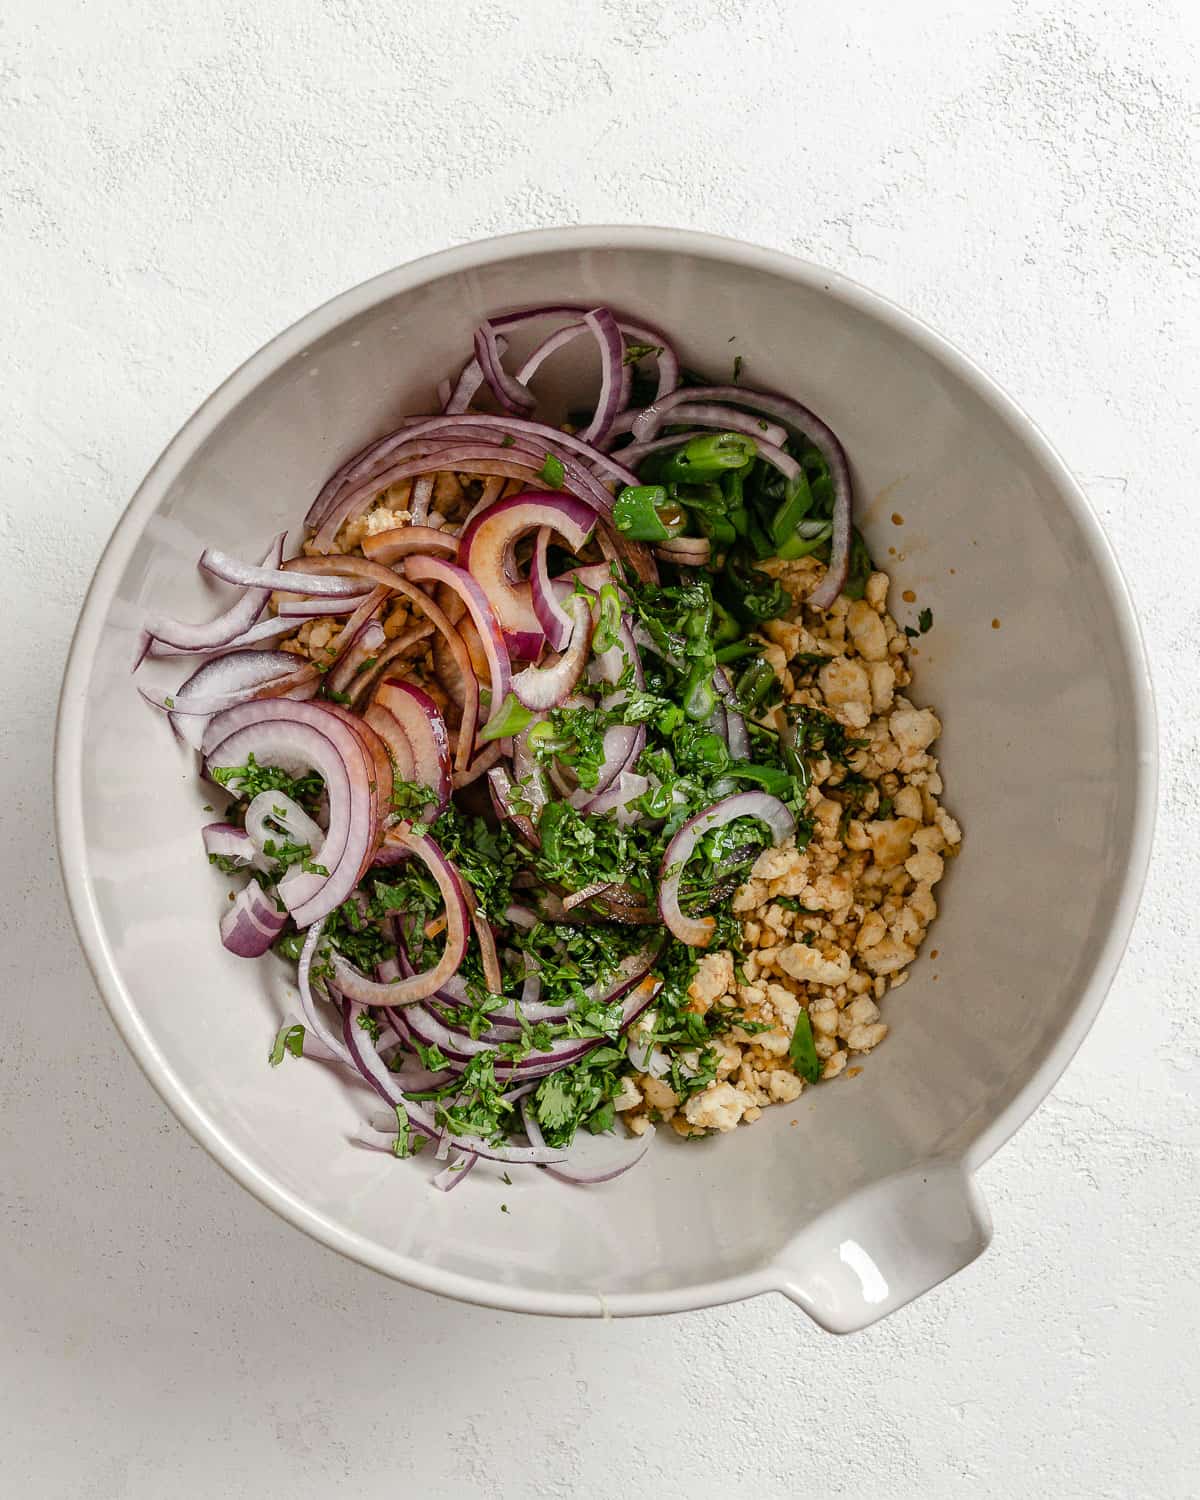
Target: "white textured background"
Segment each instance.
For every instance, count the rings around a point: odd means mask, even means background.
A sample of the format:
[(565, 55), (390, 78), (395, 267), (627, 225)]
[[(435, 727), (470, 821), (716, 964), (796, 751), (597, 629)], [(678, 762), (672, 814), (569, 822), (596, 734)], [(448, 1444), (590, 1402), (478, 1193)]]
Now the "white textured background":
[[(1193, 0), (819, 0), (403, 0), (9, 0), (0, 11), (0, 603), (6, 649), (0, 687), (0, 1495), (98, 1500), (643, 1496), (768, 1500), (789, 1497), (1183, 1500), (1200, 1492), (1197, 1146), (1200, 1142), (1196, 893), (1200, 883), (1200, 514), (1197, 483), (1200, 6)], [(268, 336), (338, 290), (415, 254), (497, 231), (574, 221), (638, 221), (711, 228), (823, 260), (908, 305), (978, 358), (1038, 417), (1084, 480), (1131, 577), (1154, 655), (1165, 764), (1157, 858), (1131, 950), (1106, 1011), (1050, 1102), (982, 1174), (998, 1233), (984, 1260), (917, 1305), (848, 1342), (821, 1335), (781, 1298), (655, 1322), (574, 1325), (489, 1314), (395, 1288), (307, 1241), (250, 1200), (176, 1126), (117, 1041), (75, 948), (51, 855), (49, 779), (54, 694), (76, 609), (109, 529), (156, 452), (206, 393)]]

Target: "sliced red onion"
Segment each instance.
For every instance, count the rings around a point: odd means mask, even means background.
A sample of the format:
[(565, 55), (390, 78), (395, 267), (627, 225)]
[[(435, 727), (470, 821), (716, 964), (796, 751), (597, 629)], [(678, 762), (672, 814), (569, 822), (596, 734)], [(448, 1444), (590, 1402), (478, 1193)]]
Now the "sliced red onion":
[(353, 1068), (353, 1060), (341, 1039), (327, 1025), (320, 1012), (313, 986), (312, 965), (326, 922), (326, 918), (320, 918), (307, 929), (298, 964), (297, 982), (306, 1029), (304, 1049), (306, 1056), (312, 1049), (312, 1043), (333, 1059)]
[(421, 609), (438, 632), (434, 656), (435, 664), (439, 669), (439, 679), (445, 685), (442, 673), (452, 666), (458, 675), (458, 693), (453, 696), (460, 712), (455, 761), (456, 768), (461, 771), (468, 767), (475, 740), (480, 704), (478, 679), (472, 667), (469, 650), (461, 634), (441, 608), (423, 591), (404, 580), (402, 592)]
[(405, 1006), (434, 994), (447, 979), (456, 973), (465, 955), (473, 900), (457, 870), (429, 835), (392, 831), (390, 840), (424, 863), (436, 881), (445, 903), (446, 927), (444, 951), (436, 964), (426, 972), (389, 984), (380, 984), (366, 977), (335, 952), (332, 959), (335, 980), (342, 992), (351, 999), (370, 1005)]
[(515, 378), (525, 387), (549, 357), (588, 332), (587, 325), (582, 321), (577, 321), (557, 330), (536, 347), (519, 369)]
[(167, 712), (172, 726), (193, 748), (197, 748), (212, 715), (237, 704), (268, 697), (308, 698), (316, 693), (320, 680), (318, 671), (303, 658), (284, 652), (240, 652), (211, 659), (190, 676), (174, 694), (153, 694), (144, 689), (138, 690), (146, 700)]
[(530, 731), (541, 719), (536, 719), (514, 738), (512, 760), (513, 779), (520, 797), (531, 804), (533, 818), (535, 823), (549, 798), (550, 793), (545, 770), (532, 751), (529, 742)]
[(492, 741), (483, 747), (464, 771), (456, 772), (453, 777), (453, 788), (458, 790), (474, 782), (484, 775), (504, 757), (503, 741)]
[(620, 455), (606, 455), (578, 437), (546, 424), (518, 417), (495, 416), (479, 413), (461, 413), (421, 418), (403, 431), (402, 441), (407, 442), (437, 437), (449, 430), (478, 430), (485, 441), (500, 445), (506, 437), (536, 439), (539, 450), (544, 446), (561, 457), (563, 453), (574, 455), (591, 465), (596, 465), (600, 473), (623, 484), (637, 484), (636, 478), (624, 464)]
[(684, 915), (679, 904), (679, 886), (684, 870), (700, 839), (710, 831), (742, 817), (755, 817), (766, 824), (776, 846), (795, 833), (795, 818), (778, 798), (760, 791), (751, 791), (730, 796), (685, 822), (667, 846), (660, 871), (658, 905), (663, 922), (680, 941), (694, 947), (707, 947), (715, 928), (713, 917), (694, 918)]
[(370, 590), (365, 587), (360, 593), (313, 600), (305, 597), (280, 597), (275, 605), (280, 620), (290, 620), (289, 629), (296, 629), (308, 619), (351, 614), (366, 600)]
[(530, 907), (514, 903), (505, 910), (505, 920), (508, 924), (521, 930), (529, 931), (537, 924), (538, 919), (536, 914)]
[[(443, 410), (447, 413), (457, 413), (466, 411), (471, 401), (484, 382), (484, 373), (477, 358), (471, 358), (464, 367), (447, 398), (443, 401)], [(495, 339), (495, 348), (498, 356), (503, 356), (507, 348), (507, 340), (497, 335)]]
[(406, 564), (407, 576), (417, 583), (444, 584), (461, 597), (478, 632), (489, 663), (492, 700), (488, 723), (501, 711), (511, 686), (511, 667), (500, 624), (481, 585), (465, 568), (442, 559), (429, 556), (413, 556)]
[(562, 651), (571, 635), (572, 619), (560, 600), (560, 593), (565, 600), (570, 589), (558, 590), (553, 586), (557, 580), (551, 578), (548, 563), (548, 546), (553, 532), (551, 527), (545, 525), (537, 533), (530, 573), (530, 593), (533, 612), (551, 650)]
[[(326, 702), (322, 706), (346, 725), (359, 741), (371, 772), (370, 789), (372, 796), (374, 825), (377, 829), (381, 827), (387, 814), (391, 811), (394, 772), (388, 748), (377, 732), (358, 715), (337, 704)], [(363, 874), (370, 861), (369, 857), (363, 864)]]
[(569, 586), (577, 582), (594, 593), (599, 593), (600, 589), (607, 585), (616, 587), (624, 605), (628, 604), (627, 596), (609, 561), (571, 568), (556, 577), (552, 582)]
[(362, 591), (353, 578), (332, 576), (306, 572), (307, 558), (293, 559), (297, 570), (285, 572), (279, 567), (261, 567), (245, 564), (216, 549), (209, 548), (201, 555), (200, 565), (215, 576), (229, 582), (245, 586), (307, 593), (320, 596), (344, 596)]
[[(596, 1185), (613, 1180), (622, 1175), (643, 1159), (655, 1135), (655, 1126), (649, 1125), (641, 1136), (621, 1137), (609, 1131), (595, 1136), (585, 1130), (577, 1131), (563, 1163), (544, 1167), (545, 1171), (560, 1181), (577, 1185)], [(531, 1098), (522, 1099), (520, 1107), (526, 1136), (532, 1145), (542, 1147), (545, 1143)]]
[[(694, 429), (678, 433), (634, 443), (617, 451), (618, 455), (629, 468), (636, 470), (647, 456), (653, 453), (682, 446), (696, 438), (709, 436), (708, 431), (701, 429)], [(630, 415), (630, 421), (637, 421), (639, 414)], [(626, 420), (624, 415), (619, 421)]]
[(254, 865), (260, 869), (264, 867), (260, 852), (244, 829), (229, 823), (212, 823), (202, 828), (202, 836), (206, 854), (236, 861), (243, 865)]
[(523, 415), (533, 410), (536, 402), (529, 390), (504, 370), (495, 329), (486, 319), (474, 332), (475, 356), (490, 390), (501, 406), (514, 415)]
[(364, 714), (364, 721), (372, 727), (386, 745), (394, 766), (396, 776), (403, 781), (414, 782), (417, 778), (415, 753), (402, 727), (391, 713), (377, 703), (370, 704)]
[(451, 1191), (466, 1178), (479, 1160), (478, 1154), (463, 1151), (457, 1154), (453, 1161), (436, 1174), (432, 1180), (432, 1186), (445, 1193)]
[[(334, 666), (326, 675), (326, 690), (331, 696), (336, 693), (353, 696), (356, 680), (364, 666), (375, 661), (387, 645), (387, 638), (382, 625), (376, 618), (368, 617), (363, 622), (351, 643), (341, 651)], [(376, 603), (383, 603), (381, 596)]]
[[(266, 606), (270, 593), (270, 588), (260, 586), (249, 589), (228, 609), (214, 620), (201, 624), (191, 624), (166, 617), (155, 617), (145, 623), (141, 638), (141, 648), (134, 664), (135, 670), (152, 641), (162, 647), (184, 652), (215, 650), (228, 645), (251, 629)], [(282, 558), (286, 534), (286, 530), (275, 537), (260, 567), (269, 571), (278, 568)]]
[(681, 638), (671, 637), (678, 640), (679, 651), (675, 652), (665, 648), (657, 642), (640, 622), (634, 622), (631, 626), (631, 631), (635, 644), (642, 650), (649, 650), (677, 670), (684, 670), (684, 661), (681, 653), (685, 644)]
[[(545, 458), (502, 447), (498, 437), (484, 431), (475, 442), (461, 439), (437, 450), (410, 457), (399, 452), (391, 466), (369, 476), (341, 495), (312, 538), (312, 543), (322, 555), (335, 554), (339, 532), (345, 524), (363, 513), (380, 493), (402, 480), (445, 471), (453, 471), (478, 475), (500, 475), (529, 482), (534, 479)], [(567, 487), (588, 493), (595, 476), (581, 468), (569, 475), (571, 482)], [(508, 418), (495, 421), (514, 421)]]
[[(399, 1016), (412, 1036), (424, 1046), (437, 1045), (450, 1061), (464, 1066), (471, 1058), (491, 1050), (498, 1041), (511, 1040), (511, 1026), (504, 1026), (505, 1021), (516, 1023), (516, 1009), (511, 1003), (488, 1015), (495, 1031), (484, 1038), (472, 1038), (466, 1028), (447, 1022), (430, 1003), (409, 1006)], [(658, 955), (659, 945), (653, 943), (621, 960), (612, 979), (588, 987), (588, 998), (610, 1004), (623, 997), (621, 1030), (634, 1021), (650, 1003), (660, 984), (646, 975)], [(565, 1037), (557, 1039), (547, 1051), (533, 1052), (514, 1064), (497, 1066), (497, 1076), (525, 1079), (543, 1076), (579, 1059), (606, 1039)], [(575, 1006), (552, 1007), (541, 1004), (524, 1012), (526, 1021), (562, 1020)]]
[(583, 441), (598, 445), (604, 440), (616, 415), (628, 402), (632, 374), (624, 359), (624, 342), (617, 321), (608, 309), (601, 307), (588, 312), (583, 321), (596, 338), (601, 357), (601, 380), (600, 391), (593, 417), (580, 436)]
[(500, 965), (494, 934), (487, 919), (476, 907), (472, 912), (472, 923), (480, 950), (485, 985), (491, 994), (503, 994), (503, 976)]
[(804, 602), (812, 608), (827, 610), (833, 605), (845, 586), (849, 573), (852, 538), (852, 500), (847, 469), (845, 490), (835, 489), (835, 500), (830, 559), (825, 576)]
[[(403, 1105), (410, 1125), (420, 1133), (431, 1139), (438, 1139), (442, 1132), (433, 1115), (423, 1103), (405, 1096), (391, 1073), (371, 1044), (367, 1032), (357, 1024), (366, 1007), (347, 1001), (343, 1007), (343, 1036), (354, 1064), (366, 1080), (390, 1105)], [(450, 1136), (449, 1146), (489, 1159), (516, 1164), (541, 1164), (562, 1160), (565, 1154), (551, 1148), (495, 1146), (477, 1136)]]
[(677, 566), (696, 567), (706, 564), (711, 558), (711, 544), (707, 538), (690, 538), (681, 537), (672, 539), (669, 543), (655, 544), (654, 551), (656, 556)]
[(389, 566), (402, 558), (418, 553), (428, 552), (453, 558), (456, 554), (458, 543), (454, 536), (425, 525), (411, 524), (385, 530), (364, 537), (361, 544), (364, 554), (370, 559)]
[[(551, 528), (574, 553), (582, 550), (598, 522), (595, 510), (575, 497), (557, 492), (530, 491), (498, 501), (476, 515), (462, 531), (459, 544), (459, 563), (482, 585), (504, 630), (512, 652), (527, 658), (537, 656), (543, 634), (541, 615), (531, 597), (531, 586), (512, 583), (515, 544), (527, 533)], [(513, 651), (514, 637), (522, 649)]]
[[(220, 646), (185, 647), (163, 644), (154, 639), (150, 643), (147, 654), (155, 658), (190, 655), (224, 655), (243, 650), (291, 634), (309, 620), (317, 618), (318, 610), (308, 613), (299, 613), (285, 617), (272, 616), (259, 620), (240, 635)], [(359, 595), (352, 600), (334, 601), (347, 609), (357, 602)]]
[(259, 854), (265, 854), (265, 845), (268, 841), (279, 843), (281, 828), (290, 841), (298, 845), (307, 845), (313, 854), (325, 841), (325, 832), (294, 800), (277, 790), (267, 790), (258, 794), (248, 805), (245, 816), (245, 835)]
[(724, 667), (718, 665), (713, 674), (713, 686), (724, 707), (725, 715), (725, 739), (732, 758), (736, 760), (748, 760), (751, 755), (750, 739), (744, 719), (734, 706), (735, 696), (732, 683)]
[(427, 639), (435, 634), (435, 627), (432, 622), (427, 620), (408, 627), (387, 643), (374, 659), (364, 663), (354, 682), (352, 690), (356, 701), (364, 697), (385, 674), (390, 675), (392, 663), (418, 643)]
[(602, 792), (593, 794), (590, 799), (582, 804), (581, 810), (592, 816), (614, 812), (619, 826), (627, 828), (639, 821), (640, 815), (628, 809), (628, 804), (649, 791), (649, 780), (636, 772), (622, 770), (613, 783)]
[(334, 715), (316, 704), (273, 699), (240, 705), (215, 716), (207, 728), (201, 747), (210, 779), (215, 768), (244, 765), (252, 753), (260, 765), (277, 765), (293, 776), (315, 770), (324, 780), (330, 810), (324, 842), (316, 859), (330, 871), (328, 878), (292, 870), (279, 890), (298, 926), (303, 927), (331, 911), (351, 894), (376, 841), (375, 769), (360, 739)]
[[(656, 400), (674, 390), (679, 381), (679, 365), (672, 346), (657, 329), (619, 316), (620, 331), (630, 343), (647, 346), (654, 351), (659, 373), (659, 384)], [(489, 321), (493, 329), (512, 326), (537, 319), (548, 317), (582, 318), (588, 310), (587, 304), (551, 304), (522, 309), (491, 317)], [(528, 360), (520, 378), (527, 379)]]
[(513, 811), (513, 803), (530, 801), (513, 784), (508, 771), (499, 765), (487, 771), (490, 796), (497, 815), (501, 820), (511, 821), (528, 846), (536, 850), (540, 847), (540, 838), (534, 823), (528, 814)]
[(597, 533), (598, 545), (605, 558), (611, 562), (615, 561), (632, 571), (640, 582), (658, 585), (659, 574), (652, 552), (646, 543), (630, 540), (605, 519)]
[[(632, 665), (634, 686), (641, 691), (645, 686), (644, 670), (631, 627), (627, 619), (623, 617), (619, 626), (616, 643), (606, 651), (597, 655), (589, 669), (589, 679), (593, 681), (603, 681), (613, 685), (620, 681), (627, 667)], [(608, 704), (614, 706), (622, 700), (613, 696), (606, 700)]]
[[(672, 425), (693, 425), (698, 427), (738, 432), (749, 436), (759, 443), (781, 448), (788, 438), (786, 428), (762, 418), (714, 402), (698, 399), (676, 405), (671, 411)], [(692, 392), (697, 397), (703, 397), (707, 393), (702, 389)]]
[(635, 1032), (631, 1031), (627, 1044), (627, 1055), (634, 1068), (640, 1073), (644, 1073), (657, 1078), (662, 1078), (670, 1072), (671, 1064), (670, 1060), (661, 1048), (652, 1044), (643, 1030)]
[(571, 694), (583, 675), (591, 645), (593, 626), (591, 603), (584, 596), (573, 593), (566, 602), (567, 611), (572, 615), (572, 635), (566, 648), (556, 660), (544, 666), (529, 666), (512, 678), (511, 688), (520, 703), (530, 709), (539, 711), (562, 705)]
[(410, 682), (387, 678), (375, 689), (375, 702), (389, 713), (399, 725), (411, 748), (414, 762), (414, 773), (405, 779), (430, 787), (435, 799), (434, 809), (426, 821), (432, 821), (448, 803), (451, 791), (450, 751), (446, 726), (438, 707), (424, 690)]
[(251, 880), (237, 895), (219, 922), (223, 945), (232, 953), (239, 957), (256, 958), (267, 952), (286, 924), (288, 913), (279, 911), (275, 901), (256, 881)]

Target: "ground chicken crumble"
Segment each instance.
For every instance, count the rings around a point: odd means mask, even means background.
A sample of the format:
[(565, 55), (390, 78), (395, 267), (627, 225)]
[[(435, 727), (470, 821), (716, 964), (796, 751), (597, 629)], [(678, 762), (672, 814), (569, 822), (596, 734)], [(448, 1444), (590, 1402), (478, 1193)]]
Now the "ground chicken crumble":
[[(860, 601), (841, 596), (827, 614), (799, 604), (791, 618), (767, 621), (761, 633), (787, 702), (825, 709), (858, 741), (843, 767), (823, 757), (814, 764), (808, 802), (815, 830), (807, 848), (798, 851), (794, 841), (763, 852), (733, 902), (741, 917), (744, 953), (739, 965), (728, 950), (704, 955), (689, 991), (692, 1009), (702, 1013), (715, 1004), (740, 1007), (747, 1021), (770, 1027), (753, 1033), (737, 1027), (711, 1042), (719, 1057), (716, 1080), (683, 1103), (665, 1080), (645, 1073), (629, 1079), (615, 1103), (633, 1134), (642, 1134), (652, 1120), (668, 1121), (680, 1135), (728, 1131), (759, 1119), (767, 1105), (795, 1102), (806, 1085), (790, 1064), (789, 1047), (799, 1011), (807, 1010), (824, 1081), (843, 1074), (852, 1055), (869, 1054), (889, 1033), (879, 1007), (888, 991), (902, 986), (937, 910), (933, 889), (963, 837), (958, 824), (938, 803), (944, 789), (936, 758), (928, 751), (942, 729), (933, 710), (916, 707), (902, 692), (910, 683), (906, 637), (887, 611), (888, 575), (874, 572)], [(825, 573), (814, 559), (762, 563), (801, 602)], [(849, 774), (856, 778), (857, 794), (852, 809), (837, 793)], [(650, 1033), (652, 1014), (635, 1026), (630, 1040)], [(762, 721), (774, 725), (775, 708)]]
[[(748, 1023), (769, 1028), (750, 1032), (736, 1026), (710, 1041), (718, 1059), (716, 1080), (682, 1102), (665, 1079), (648, 1073), (626, 1077), (614, 1103), (632, 1134), (641, 1136), (651, 1122), (667, 1122), (683, 1137), (729, 1131), (760, 1119), (766, 1106), (797, 1101), (806, 1084), (789, 1060), (790, 1043), (800, 1009), (807, 1010), (824, 1082), (846, 1073), (851, 1055), (867, 1055), (889, 1034), (879, 1006), (889, 990), (903, 986), (937, 908), (933, 890), (962, 841), (960, 826), (937, 801), (944, 790), (937, 759), (928, 752), (942, 728), (932, 709), (916, 707), (902, 692), (911, 682), (906, 636), (886, 609), (890, 580), (882, 570), (871, 573), (862, 599), (838, 598), (827, 613), (803, 604), (825, 573), (824, 565), (812, 558), (766, 561), (758, 566), (785, 585), (796, 604), (791, 617), (764, 622), (760, 635), (787, 702), (823, 709), (859, 741), (844, 766), (823, 758), (813, 763), (809, 803), (815, 830), (806, 848), (797, 851), (794, 840), (763, 852), (733, 902), (742, 920), (743, 956), (721, 951), (703, 955), (689, 991), (692, 1009), (702, 1014), (715, 1004), (739, 1007)], [(410, 481), (382, 493), (372, 508), (343, 527), (334, 551), (358, 552), (364, 538), (409, 523)], [(480, 487), (465, 476), (437, 475), (429, 524), (461, 521)], [(284, 648), (322, 663), (342, 626), (341, 620), (315, 620), (282, 643)], [(428, 691), (446, 706), (423, 630), (405, 655)], [(399, 599), (382, 621), (389, 640), (419, 625), (407, 600)], [(630, 1029), (630, 1042), (649, 1039), (655, 1018), (650, 1010)], [(850, 774), (860, 783), (851, 817), (838, 791)], [(520, 482), (494, 483), (494, 494), (520, 491)], [(778, 729), (780, 708), (771, 708), (761, 722)], [(445, 600), (454, 618), (463, 613), (456, 600)]]

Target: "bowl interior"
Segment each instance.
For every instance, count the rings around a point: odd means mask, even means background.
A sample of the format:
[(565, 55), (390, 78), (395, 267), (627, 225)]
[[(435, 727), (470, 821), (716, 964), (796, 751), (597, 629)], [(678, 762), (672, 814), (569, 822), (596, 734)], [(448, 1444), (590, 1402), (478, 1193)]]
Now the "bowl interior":
[[(780, 258), (696, 245), (596, 236), (593, 241), (462, 256), (430, 278), (419, 266), (358, 290), (283, 337), (224, 388), (168, 451), (124, 522), (89, 603), (64, 701), (64, 810), (78, 859), (68, 876), (110, 1004), (157, 1082), (199, 1135), (276, 1206), (365, 1260), (410, 1279), (513, 1306), (530, 1294), (565, 1311), (595, 1293), (635, 1305), (714, 1298), (713, 1286), (765, 1271), (797, 1230), (863, 1187), (921, 1161), (977, 1155), (1018, 1123), (1081, 1036), (1128, 894), (1125, 879), (1147, 749), (1139, 663), (1110, 561), (1062, 468), (1007, 404), (959, 359), (876, 300)], [(883, 1003), (893, 1033), (857, 1079), (816, 1090), (728, 1138), (681, 1144), (667, 1129), (640, 1169), (606, 1188), (574, 1192), (530, 1171), (506, 1183), (488, 1166), (452, 1196), (430, 1191), (427, 1168), (354, 1147), (348, 1137), (373, 1100), (313, 1061), (267, 1067), (267, 1048), (291, 1003), (283, 969), (226, 955), (215, 932), (229, 883), (204, 862), (198, 831), (214, 798), (160, 716), (140, 701), (128, 672), (135, 626), (152, 609), (201, 619), (225, 598), (194, 567), (206, 543), (256, 558), (275, 529), (298, 526), (311, 497), (334, 465), (405, 412), (434, 409), (434, 384), (464, 358), (474, 323), (489, 310), (558, 298), (615, 305), (675, 335), (684, 363), (724, 378), (740, 353), (746, 382), (785, 389), (816, 408), (842, 436), (855, 470), (860, 526), (894, 580), (893, 609), (903, 624), (927, 605), (935, 626), (918, 644), (913, 698), (940, 711), (945, 804), (966, 826), (964, 850), (939, 889), (943, 910), (909, 982)], [(581, 348), (557, 368), (570, 396), (591, 374)], [(156, 666), (159, 681), (179, 682), (187, 666)]]

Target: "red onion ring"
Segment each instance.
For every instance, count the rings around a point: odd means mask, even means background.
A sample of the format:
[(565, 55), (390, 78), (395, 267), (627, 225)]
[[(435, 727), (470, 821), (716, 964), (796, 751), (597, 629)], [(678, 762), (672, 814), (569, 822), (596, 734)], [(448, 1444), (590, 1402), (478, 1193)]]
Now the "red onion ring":
[[(529, 491), (497, 501), (475, 515), (460, 535), (459, 562), (484, 588), (511, 647), (515, 637), (523, 644), (518, 654), (535, 658), (543, 640), (543, 624), (529, 584), (515, 585), (510, 579), (516, 542), (531, 532), (550, 527), (572, 552), (581, 552), (599, 520), (594, 509), (577, 498), (557, 492)], [(526, 637), (535, 644), (530, 651)]]
[(581, 595), (573, 594), (567, 599), (567, 607), (572, 616), (572, 632), (568, 645), (557, 660), (545, 665), (527, 667), (512, 678), (511, 691), (526, 708), (539, 711), (562, 705), (571, 694), (583, 675), (590, 650), (593, 632), (593, 617), (590, 600)]
[(429, 787), (435, 798), (431, 814), (427, 808), (426, 821), (432, 821), (448, 803), (451, 791), (451, 776), (449, 742), (445, 722), (435, 703), (423, 689), (407, 681), (385, 678), (375, 690), (374, 701), (394, 718), (411, 748), (414, 764), (413, 774), (405, 778)]
[(779, 799), (760, 791), (751, 791), (727, 797), (685, 822), (667, 846), (660, 871), (658, 905), (663, 922), (680, 941), (694, 947), (707, 947), (716, 925), (713, 917), (693, 918), (684, 915), (679, 904), (679, 886), (685, 868), (699, 841), (706, 833), (742, 817), (752, 817), (766, 823), (777, 846), (795, 832), (795, 818)]
[[(146, 622), (139, 638), (139, 648), (133, 666), (135, 671), (152, 642), (182, 652), (214, 650), (228, 646), (253, 627), (270, 597), (270, 588), (259, 586), (247, 590), (236, 602), (214, 620), (197, 625), (165, 617), (156, 617)], [(268, 571), (278, 568), (282, 558), (286, 534), (286, 530), (276, 535), (260, 567)]]
[(417, 583), (444, 584), (461, 597), (478, 632), (488, 660), (491, 682), (492, 703), (487, 723), (491, 721), (502, 709), (511, 685), (511, 667), (500, 624), (483, 589), (466, 569), (443, 559), (426, 556), (413, 556), (406, 565), (408, 577)]
[(287, 913), (279, 911), (274, 898), (253, 879), (238, 892), (220, 920), (221, 941), (228, 951), (239, 957), (256, 958), (265, 954), (282, 931), (287, 921)]
[(286, 590), (322, 596), (346, 596), (360, 591), (352, 578), (303, 573), (306, 558), (292, 559), (296, 571), (285, 572), (279, 567), (261, 567), (245, 564), (216, 549), (208, 548), (201, 554), (200, 567), (225, 581), (249, 587), (264, 587), (270, 590)]
[(259, 850), (245, 830), (237, 825), (225, 823), (212, 823), (201, 829), (205, 854), (233, 860), (243, 865), (254, 865), (258, 868), (263, 868), (264, 862)]
[(367, 558), (385, 565), (390, 565), (407, 556), (424, 551), (454, 557), (457, 551), (457, 538), (438, 529), (416, 523), (389, 529), (365, 536), (360, 545)]
[(401, 780), (411, 782), (416, 781), (416, 762), (415, 753), (402, 727), (391, 713), (377, 703), (371, 703), (363, 714), (364, 721), (372, 727), (387, 747), (395, 769), (395, 773)]
[[(336, 663), (325, 677), (327, 693), (343, 693), (353, 697), (353, 688), (359, 673), (367, 661), (378, 656), (387, 644), (387, 638), (379, 621), (371, 615), (365, 618), (349, 645), (337, 655)], [(382, 603), (384, 597), (381, 593), (374, 601), (376, 610)], [(368, 601), (363, 602), (356, 614), (363, 611)]]
[(486, 319), (474, 332), (475, 357), (491, 392), (501, 406), (514, 415), (522, 415), (532, 411), (536, 404), (534, 397), (523, 385), (504, 370), (495, 330)]
[[(577, 1130), (564, 1163), (546, 1166), (541, 1169), (564, 1183), (587, 1186), (596, 1185), (616, 1179), (644, 1159), (655, 1134), (655, 1128), (651, 1123), (640, 1136), (619, 1137), (610, 1133), (595, 1135)], [(525, 1133), (532, 1146), (544, 1146), (545, 1142), (531, 1099), (522, 1099), (520, 1106)]]
[(690, 393), (698, 399), (680, 403), (672, 408), (672, 425), (692, 425), (696, 427), (733, 431), (749, 436), (758, 444), (769, 445), (779, 450), (789, 435), (784, 427), (761, 418), (703, 398), (708, 393), (702, 388)]
[(325, 839), (320, 852), (313, 857), (331, 871), (327, 878), (293, 869), (281, 884), (280, 893), (298, 926), (305, 926), (331, 911), (352, 893), (376, 840), (374, 769), (360, 738), (327, 709), (316, 704), (274, 699), (239, 705), (214, 716), (200, 745), (207, 776), (218, 766), (241, 766), (252, 753), (261, 765), (276, 765), (294, 775), (315, 770), (324, 780), (330, 808)]
[(473, 898), (458, 872), (435, 841), (428, 835), (392, 830), (388, 840), (423, 862), (435, 879), (445, 903), (446, 931), (443, 953), (433, 967), (423, 973), (388, 984), (380, 984), (364, 975), (336, 952), (331, 959), (336, 984), (346, 996), (363, 1004), (395, 1007), (406, 1006), (436, 993), (444, 981), (456, 973), (466, 953)]
[(600, 307), (586, 313), (583, 322), (594, 335), (600, 350), (601, 366), (601, 385), (594, 414), (588, 425), (579, 435), (583, 441), (597, 445), (604, 440), (616, 415), (628, 402), (631, 385), (631, 371), (624, 361), (624, 343), (619, 325), (608, 308)]
[(153, 658), (195, 655), (225, 655), (255, 647), (290, 634), (308, 621), (328, 612), (345, 612), (356, 606), (362, 596), (354, 596), (345, 600), (329, 601), (342, 607), (335, 611), (316, 609), (309, 611), (295, 610), (290, 615), (279, 617), (273, 616), (261, 619), (241, 634), (219, 646), (177, 646), (151, 640), (146, 654)]

